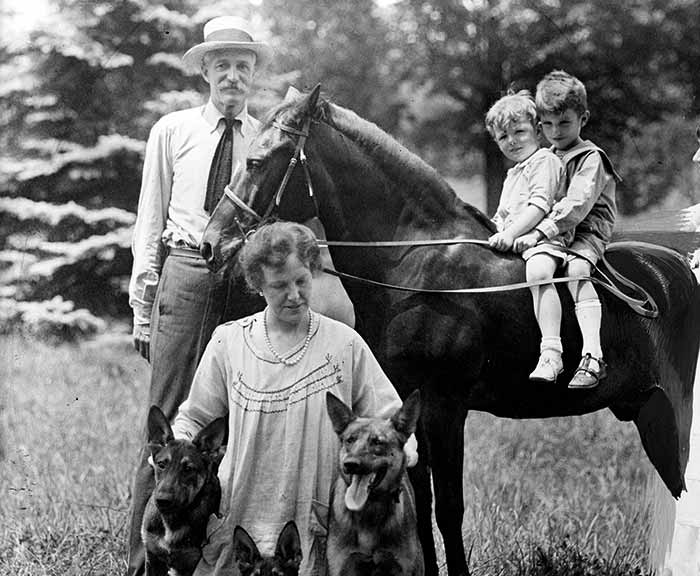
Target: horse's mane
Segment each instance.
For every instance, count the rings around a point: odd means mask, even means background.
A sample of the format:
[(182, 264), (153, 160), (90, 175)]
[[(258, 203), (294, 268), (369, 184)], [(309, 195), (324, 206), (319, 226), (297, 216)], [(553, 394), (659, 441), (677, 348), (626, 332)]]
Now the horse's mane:
[[(493, 231), (493, 223), (485, 214), (472, 205), (462, 201), (443, 177), (432, 167), (375, 124), (361, 117), (352, 111), (326, 100), (319, 101), (317, 119), (331, 126), (363, 150), (375, 162), (380, 165), (390, 179), (397, 193), (401, 195), (409, 202), (422, 212), (433, 216), (432, 220), (441, 220), (450, 216), (462, 218), (471, 216), (474, 220), (488, 229)], [(270, 110), (263, 121), (268, 126), (285, 109), (292, 109), (303, 102), (303, 96), (287, 99)]]
[(409, 200), (417, 203), (425, 210), (431, 212), (435, 211), (442, 216), (454, 212), (455, 216), (464, 217), (464, 210), (480, 223), (490, 228), (492, 222), (477, 208), (460, 200), (452, 188), (438, 172), (418, 156), (403, 146), (395, 139), (375, 124), (358, 116), (355, 112), (327, 101), (325, 109), (325, 120), (363, 149), (386, 170), (394, 183), (398, 192)]

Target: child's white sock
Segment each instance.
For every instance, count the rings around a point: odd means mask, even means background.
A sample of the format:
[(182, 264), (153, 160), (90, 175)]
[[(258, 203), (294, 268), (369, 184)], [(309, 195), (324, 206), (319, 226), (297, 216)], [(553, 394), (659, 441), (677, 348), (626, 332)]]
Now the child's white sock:
[(582, 350), (582, 356), (589, 352), (593, 358), (599, 359), (603, 356), (600, 339), (600, 332), (602, 313), (602, 307), (599, 299), (592, 298), (579, 301), (575, 305), (575, 312), (581, 332), (583, 341)]
[(560, 356), (563, 352), (563, 349), (561, 339), (560, 337), (547, 336), (541, 338), (540, 349), (540, 353), (547, 351), (557, 352)]

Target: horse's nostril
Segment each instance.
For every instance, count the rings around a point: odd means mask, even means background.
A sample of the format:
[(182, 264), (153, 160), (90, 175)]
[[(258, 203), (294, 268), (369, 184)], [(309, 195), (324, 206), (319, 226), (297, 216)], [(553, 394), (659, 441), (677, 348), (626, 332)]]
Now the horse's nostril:
[(211, 245), (207, 242), (203, 242), (200, 248), (200, 253), (207, 263), (209, 263), (213, 255), (213, 251)]

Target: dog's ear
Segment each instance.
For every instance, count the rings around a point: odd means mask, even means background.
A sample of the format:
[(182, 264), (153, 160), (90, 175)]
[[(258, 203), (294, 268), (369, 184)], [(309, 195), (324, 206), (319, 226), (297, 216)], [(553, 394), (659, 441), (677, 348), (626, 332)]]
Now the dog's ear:
[(241, 573), (246, 574), (250, 572), (256, 563), (261, 560), (261, 556), (255, 543), (247, 532), (241, 526), (237, 525), (234, 530), (233, 537), (233, 552), (234, 560), (238, 566)]
[(193, 442), (200, 450), (213, 453), (216, 453), (222, 445), (227, 434), (227, 429), (228, 421), (227, 417), (221, 417), (214, 420), (198, 432), (193, 441)]
[(148, 431), (148, 443), (152, 451), (154, 447), (163, 446), (174, 439), (171, 426), (161, 409), (157, 405), (152, 405), (149, 410), (147, 423)]
[(419, 390), (414, 390), (406, 399), (400, 409), (392, 416), (391, 421), (395, 429), (406, 438), (415, 432), (420, 412), (420, 394)]
[(302, 553), (299, 533), (296, 525), (294, 521), (289, 521), (284, 527), (280, 534), (276, 545), (275, 556), (282, 561), (285, 567), (292, 568), (297, 572), (302, 559)]
[(358, 418), (345, 403), (330, 392), (327, 392), (326, 397), (326, 403), (327, 411), (336, 434), (340, 435), (354, 419)]

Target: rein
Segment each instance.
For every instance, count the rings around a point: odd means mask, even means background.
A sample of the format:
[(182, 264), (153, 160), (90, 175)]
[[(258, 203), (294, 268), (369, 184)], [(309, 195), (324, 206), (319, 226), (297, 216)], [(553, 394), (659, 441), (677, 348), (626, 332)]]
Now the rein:
[[(658, 305), (647, 291), (618, 272), (603, 256), (601, 260), (612, 277), (625, 287), (643, 296), (641, 298), (631, 297), (618, 288), (608, 275), (595, 263), (582, 254), (568, 248), (562, 247), (562, 251), (585, 260), (591, 265), (592, 269), (598, 272), (601, 278), (590, 276), (554, 278), (550, 280), (530, 281), (478, 288), (440, 289), (427, 289), (396, 285), (360, 277), (326, 268), (323, 271), (334, 276), (384, 288), (427, 294), (475, 294), (511, 291), (535, 286), (588, 280), (604, 288), (630, 306), (636, 313), (649, 318), (657, 318), (659, 313)], [(454, 238), (450, 239), (433, 239), (365, 242), (355, 241), (332, 241), (324, 240), (318, 241), (319, 247), (402, 247), (465, 244), (489, 246), (489, 242), (485, 240), (465, 238)]]
[[(565, 252), (585, 259), (602, 278), (591, 276), (554, 278), (549, 280), (522, 282), (478, 288), (442, 289), (428, 289), (396, 285), (360, 277), (323, 267), (324, 272), (334, 276), (374, 286), (416, 293), (435, 294), (474, 294), (511, 291), (535, 286), (589, 280), (601, 286), (630, 306), (637, 313), (648, 318), (656, 318), (659, 313), (658, 306), (647, 291), (618, 272), (601, 256), (602, 261), (612, 277), (625, 287), (643, 296), (637, 299), (626, 294), (593, 262), (584, 256), (564, 247)], [(263, 216), (246, 204), (226, 185), (224, 193), (235, 205), (253, 219), (258, 224), (268, 219), (279, 206), (291, 176), (298, 163), (302, 166), (309, 195), (313, 200), (318, 216), (318, 208), (304, 150), (313, 116), (309, 114), (305, 118), (301, 130), (274, 120), (271, 124), (283, 132), (299, 137), (294, 151), (276, 194), (271, 200)], [(487, 240), (463, 238), (445, 239), (405, 240), (365, 242), (359, 241), (318, 241), (319, 247), (405, 247), (441, 245), (468, 244), (490, 246)], [(234, 220), (244, 239), (255, 230), (254, 226), (247, 231), (235, 214)]]

